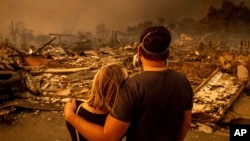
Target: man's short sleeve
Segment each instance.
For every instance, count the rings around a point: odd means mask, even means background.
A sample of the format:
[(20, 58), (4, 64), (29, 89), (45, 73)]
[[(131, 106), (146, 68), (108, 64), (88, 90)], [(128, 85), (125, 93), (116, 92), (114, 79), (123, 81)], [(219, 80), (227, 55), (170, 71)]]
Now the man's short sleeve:
[(114, 111), (110, 114), (115, 118), (125, 122), (130, 122), (132, 120), (133, 114), (132, 108), (133, 104), (133, 101), (131, 89), (127, 84), (128, 83), (123, 83), (123, 84), (120, 88), (120, 92), (119, 94), (117, 103), (114, 106)]
[(185, 110), (191, 110), (193, 107), (193, 91), (191, 86), (190, 83), (186, 77), (185, 76), (186, 81), (186, 85), (185, 86), (186, 90), (184, 90), (185, 94), (185, 98), (184, 99), (186, 100), (185, 104), (186, 102), (185, 106)]

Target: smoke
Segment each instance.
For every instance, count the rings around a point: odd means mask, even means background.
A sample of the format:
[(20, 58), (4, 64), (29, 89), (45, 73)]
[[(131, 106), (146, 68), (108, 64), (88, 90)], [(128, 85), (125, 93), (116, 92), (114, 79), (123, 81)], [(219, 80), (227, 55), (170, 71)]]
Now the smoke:
[(116, 0), (118, 1), (110, 0), (61, 0), (36, 0), (38, 1), (30, 0), (0, 0), (0, 15), (1, 19), (0, 28), (0, 34), (6, 34), (9, 32), (9, 28), (11, 21), (15, 22), (22, 21), (28, 29), (32, 29), (34, 34), (38, 34), (61, 33), (65, 30), (71, 31), (73, 35), (78, 31), (89, 31), (94, 33), (97, 24), (104, 24), (111, 29), (123, 30), (130, 26), (137, 24), (146, 20), (150, 20), (158, 18), (164, 18), (167, 20), (179, 20), (183, 18), (190, 17), (199, 18), (202, 7), (202, 0), (127, 0)]

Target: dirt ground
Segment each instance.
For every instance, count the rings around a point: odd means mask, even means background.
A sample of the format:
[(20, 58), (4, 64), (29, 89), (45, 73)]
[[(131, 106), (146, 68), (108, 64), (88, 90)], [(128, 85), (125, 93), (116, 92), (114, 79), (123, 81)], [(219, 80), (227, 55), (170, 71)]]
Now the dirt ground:
[[(66, 127), (62, 111), (43, 111), (35, 110), (37, 111), (29, 110), (24, 111), (19, 111), (10, 115), (6, 121), (4, 117), (1, 118), (0, 125), (0, 140), (3, 141), (72, 141)], [(201, 141), (205, 139), (203, 138), (208, 138), (215, 141), (228, 141), (230, 136), (226, 133), (218, 133), (208, 134), (198, 131), (194, 130), (190, 130), (185, 140), (186, 141)]]
[(62, 111), (33, 111), (29, 110), (31, 111), (26, 111), (19, 113), (9, 115), (13, 117), (9, 117), (7, 121), (2, 116), (1, 120), (0, 125), (0, 140), (3, 141), (70, 141), (70, 135), (68, 134), (63, 115)]
[[(48, 111), (42, 110), (36, 110), (24, 108), (16, 108), (9, 115), (5, 117), (0, 115), (0, 141), (71, 141), (70, 135), (67, 130), (62, 110), (53, 110), (55, 111), (47, 110)], [(205, 133), (194, 129), (190, 129), (184, 141), (202, 141), (206, 140), (213, 141), (229, 141), (230, 137), (229, 136), (229, 130), (222, 131), (218, 131), (211, 133)], [(245, 93), (242, 93), (232, 106), (232, 112), (237, 113), (241, 120), (237, 121), (241, 123), (238, 124), (246, 124), (250, 125), (250, 96)]]

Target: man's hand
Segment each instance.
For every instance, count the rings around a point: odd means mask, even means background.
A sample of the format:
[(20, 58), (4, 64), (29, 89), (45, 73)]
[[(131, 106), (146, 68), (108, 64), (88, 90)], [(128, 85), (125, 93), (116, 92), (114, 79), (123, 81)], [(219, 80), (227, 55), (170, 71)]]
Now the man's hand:
[(108, 114), (104, 127), (101, 126), (88, 121), (76, 114), (75, 115), (75, 111), (77, 108), (76, 101), (77, 100), (73, 99), (69, 101), (65, 104), (64, 111), (65, 120), (71, 124), (77, 131), (87, 139), (90, 140), (107, 141), (116, 141), (121, 140), (121, 139), (125, 133), (130, 124), (131, 123), (121, 121), (115, 118)]
[(64, 108), (64, 114), (66, 121), (68, 118), (69, 117), (73, 114), (75, 114), (75, 111), (77, 107), (76, 106), (76, 100), (74, 99), (70, 99), (72, 100), (69, 100), (66, 104)]

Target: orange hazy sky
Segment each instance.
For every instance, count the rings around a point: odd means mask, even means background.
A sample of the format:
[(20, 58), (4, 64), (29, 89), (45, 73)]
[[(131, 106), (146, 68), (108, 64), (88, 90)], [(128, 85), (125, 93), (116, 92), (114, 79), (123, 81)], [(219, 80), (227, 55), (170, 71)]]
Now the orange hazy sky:
[[(192, 17), (199, 18), (205, 13), (204, 8), (204, 2), (209, 0), (138, 0), (69, 0), (0, 0), (0, 15), (1, 19), (0, 26), (0, 34), (4, 36), (8, 34), (11, 21), (15, 23), (18, 21), (22, 21), (27, 28), (33, 30), (33, 34), (38, 34), (61, 33), (65, 30), (71, 31), (73, 34), (79, 31), (95, 31), (96, 25), (99, 24), (105, 24), (107, 28), (122, 30), (126, 29), (128, 26), (132, 26), (146, 20), (151, 20), (160, 17), (166, 18), (168, 20), (178, 20), (187, 17)], [(221, 0), (210, 0), (216, 3)], [(245, 2), (249, 2), (245, 0)]]

